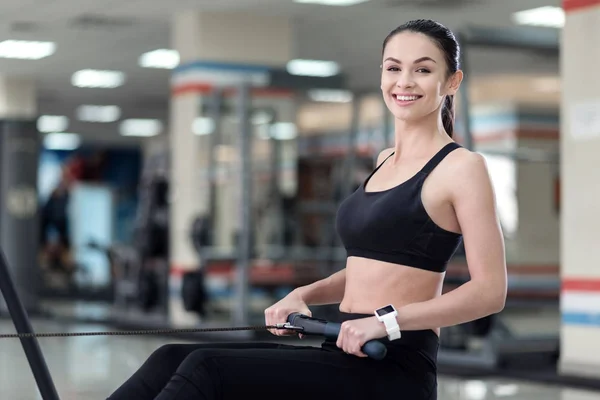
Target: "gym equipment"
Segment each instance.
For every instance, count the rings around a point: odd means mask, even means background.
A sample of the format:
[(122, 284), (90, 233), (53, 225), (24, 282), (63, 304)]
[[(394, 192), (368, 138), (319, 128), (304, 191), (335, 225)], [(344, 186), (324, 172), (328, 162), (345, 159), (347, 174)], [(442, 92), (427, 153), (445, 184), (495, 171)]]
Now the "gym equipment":
[(87, 242), (87, 247), (103, 253), (108, 260), (111, 272), (112, 294), (115, 313), (134, 310), (140, 310), (144, 313), (155, 312), (160, 315), (166, 315), (168, 304), (168, 277), (169, 271), (168, 264), (169, 242), (168, 199), (169, 186), (167, 179), (160, 173), (153, 173), (146, 170), (145, 177), (140, 186), (140, 202), (136, 217), (132, 245), (114, 245), (107, 247), (93, 241)]
[(206, 316), (206, 304), (208, 300), (208, 295), (205, 287), (204, 274), (203, 270), (199, 269), (197, 270), (188, 272), (183, 275), (182, 287), (181, 292), (184, 308), (188, 311), (194, 312), (201, 316)]
[[(318, 335), (335, 340), (338, 336), (341, 328), (341, 324), (327, 321), (322, 319), (312, 318), (299, 313), (293, 313), (288, 316), (288, 323), (292, 326), (284, 325), (283, 329), (290, 329), (306, 335)], [(384, 344), (377, 340), (372, 340), (365, 343), (361, 350), (371, 358), (378, 360), (385, 358), (387, 350)]]
[[(544, 334), (518, 333), (511, 329), (507, 322), (516, 315), (523, 310), (533, 308), (528, 314), (539, 315), (539, 307), (555, 308), (559, 306), (553, 301), (548, 302), (548, 295), (555, 291), (557, 297), (560, 284), (558, 276), (555, 283), (540, 283), (532, 279), (528, 282), (521, 273), (519, 280), (511, 279), (512, 271), (509, 267), (508, 301), (505, 308), (501, 313), (493, 315), (468, 323), (442, 329), (440, 347), (438, 354), (438, 362), (442, 365), (477, 368), (479, 370), (494, 370), (508, 366), (513, 362), (523, 366), (525, 361), (530, 365), (545, 366), (554, 365), (558, 356), (560, 341), (559, 332), (544, 332)], [(467, 281), (467, 271), (450, 270), (445, 283), (451, 286), (459, 286)], [(545, 298), (541, 302), (530, 299), (518, 299), (520, 293), (537, 293), (537, 298)]]
[[(46, 363), (36, 338), (41, 337), (51, 337), (105, 335), (157, 333), (164, 333), (157, 331), (117, 332), (83, 332), (75, 333), (39, 334), (34, 333), (27, 315), (14, 286), (3, 251), (0, 248), (0, 291), (6, 303), (12, 320), (18, 333), (14, 335), (0, 335), (1, 338), (20, 338), (24, 350), (37, 385), (43, 400), (60, 400)], [(312, 334), (323, 335), (327, 337), (338, 337), (340, 325), (310, 318), (300, 314), (295, 313), (288, 316), (288, 322), (271, 326), (230, 328), (175, 330), (166, 330), (172, 332), (185, 332), (245, 330), (268, 329), (280, 329), (293, 330), (307, 335)], [(371, 341), (365, 344), (364, 353), (375, 359), (382, 359), (385, 355), (386, 348), (381, 342)]]
[[(18, 333), (22, 335), (29, 335), (33, 334), (33, 330), (25, 309), (19, 297), (12, 278), (4, 252), (1, 248), (0, 251), (0, 292), (4, 299), (14, 325)], [(58, 395), (39, 345), (35, 337), (21, 337), (21, 343), (37, 385), (42, 396), (43, 400), (59, 400)]]

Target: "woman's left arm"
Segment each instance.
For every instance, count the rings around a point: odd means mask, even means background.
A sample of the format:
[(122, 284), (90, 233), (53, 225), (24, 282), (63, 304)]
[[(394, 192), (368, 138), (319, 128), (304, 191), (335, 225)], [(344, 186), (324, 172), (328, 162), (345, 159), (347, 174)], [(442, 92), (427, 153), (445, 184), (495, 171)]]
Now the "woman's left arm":
[(495, 194), (485, 160), (479, 153), (465, 153), (463, 159), (452, 168), (452, 178), (450, 185), (451, 199), (463, 236), (468, 267), (471, 279), (459, 287), (434, 299), (408, 305), (399, 309), (397, 318), (401, 330), (412, 330), (433, 329), (465, 323), (492, 314), (500, 312), (504, 307), (507, 293), (507, 277), (504, 241), (497, 213)]

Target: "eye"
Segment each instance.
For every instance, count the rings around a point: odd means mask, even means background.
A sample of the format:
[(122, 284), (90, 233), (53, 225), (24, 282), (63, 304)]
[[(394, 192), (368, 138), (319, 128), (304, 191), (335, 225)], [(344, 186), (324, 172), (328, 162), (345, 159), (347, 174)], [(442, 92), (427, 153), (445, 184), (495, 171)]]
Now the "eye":
[(394, 66), (390, 66), (392, 67), (388, 67), (387, 70), (388, 71), (395, 72), (399, 71), (399, 68)]
[(424, 73), (430, 73), (430, 71), (428, 69), (424, 68), (420, 68), (416, 71)]

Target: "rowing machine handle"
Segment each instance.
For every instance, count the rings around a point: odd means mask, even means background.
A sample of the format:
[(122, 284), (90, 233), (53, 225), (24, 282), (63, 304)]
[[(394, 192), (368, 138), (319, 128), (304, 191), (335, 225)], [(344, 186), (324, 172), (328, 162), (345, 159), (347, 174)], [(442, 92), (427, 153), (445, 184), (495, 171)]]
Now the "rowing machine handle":
[[(340, 332), (341, 327), (340, 323), (329, 322), (325, 320), (309, 317), (300, 313), (293, 313), (289, 315), (287, 320), (291, 325), (303, 328), (304, 329), (300, 332), (305, 335), (320, 335), (332, 339), (337, 339)], [(361, 350), (372, 359), (381, 360), (386, 357), (387, 349), (383, 343), (377, 340), (370, 340), (364, 344)]]

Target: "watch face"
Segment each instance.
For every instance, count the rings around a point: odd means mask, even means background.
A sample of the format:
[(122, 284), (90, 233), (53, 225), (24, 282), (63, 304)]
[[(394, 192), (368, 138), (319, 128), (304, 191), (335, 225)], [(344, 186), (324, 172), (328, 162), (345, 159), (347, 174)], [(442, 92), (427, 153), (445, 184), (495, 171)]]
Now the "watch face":
[(391, 305), (387, 305), (389, 306), (386, 306), (377, 310), (376, 312), (379, 317), (383, 316), (389, 313), (391, 313), (395, 311), (393, 307)]

